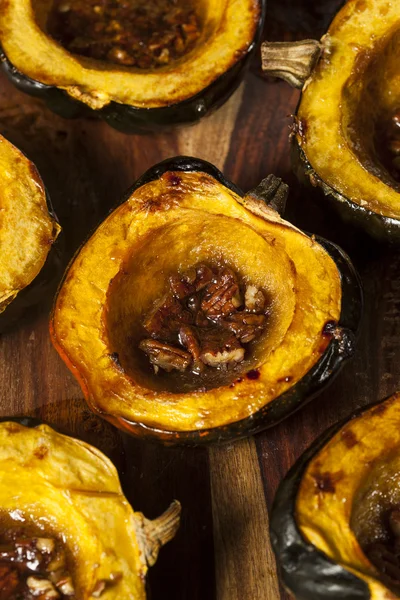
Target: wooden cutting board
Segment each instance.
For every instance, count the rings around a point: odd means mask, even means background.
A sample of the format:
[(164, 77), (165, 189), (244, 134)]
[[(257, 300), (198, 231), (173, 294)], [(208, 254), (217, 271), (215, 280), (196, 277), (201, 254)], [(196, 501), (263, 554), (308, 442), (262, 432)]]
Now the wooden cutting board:
[[(29, 98), (16, 90), (1, 76), (0, 81), (0, 131), (37, 163), (65, 232), (65, 263), (87, 235), (141, 173), (160, 160), (179, 154), (194, 155), (212, 162), (246, 192), (272, 171), (292, 186), (286, 216), (307, 231), (319, 233), (342, 245), (350, 253), (363, 279), (366, 297), (363, 327), (355, 359), (345, 367), (330, 388), (303, 409), (273, 429), (248, 440), (208, 449), (165, 448), (131, 439), (89, 412), (79, 387), (51, 345), (48, 333), (48, 313), (51, 297), (30, 314), (30, 318), (0, 339), (0, 415), (33, 415), (97, 446), (116, 462), (126, 494), (136, 509), (153, 519), (176, 497), (183, 505), (182, 524), (178, 536), (162, 552), (150, 576), (151, 600), (288, 600), (279, 582), (268, 536), (268, 513), (277, 485), (292, 463), (320, 432), (355, 409), (389, 395), (397, 389), (400, 369), (400, 253), (371, 242), (365, 235), (347, 227), (325, 207), (323, 198), (299, 187), (290, 169), (288, 136), (291, 116), (300, 95), (281, 82), (263, 80), (258, 74), (258, 55), (242, 86), (220, 110), (197, 125), (157, 135), (126, 136), (95, 120), (66, 121), (50, 113), (39, 100)], [(340, 0), (319, 1), (311, 13), (308, 0), (270, 0), (266, 29), (267, 39), (299, 39), (303, 37), (319, 37)]]

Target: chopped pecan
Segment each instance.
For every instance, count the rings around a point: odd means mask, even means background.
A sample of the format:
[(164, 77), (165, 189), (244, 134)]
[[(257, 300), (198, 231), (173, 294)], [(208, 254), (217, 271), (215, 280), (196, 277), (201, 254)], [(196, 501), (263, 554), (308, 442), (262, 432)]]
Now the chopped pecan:
[(37, 538), (36, 542), (36, 546), (37, 548), (41, 553), (50, 554), (55, 550), (55, 543), (54, 539), (50, 538)]
[(105, 580), (106, 579), (98, 580), (93, 589), (91, 596), (96, 598), (101, 597), (105, 590), (112, 586), (122, 578), (122, 573), (112, 573), (109, 579)]
[[(23, 537), (24, 533), (20, 528), (9, 528), (2, 532), (1, 538), (2, 544), (0, 548), (0, 600), (14, 598), (37, 597), (41, 600), (49, 600), (63, 597), (72, 597), (75, 593), (70, 575), (64, 568), (66, 564), (66, 556), (65, 551), (57, 540), (49, 537)], [(11, 592), (3, 597), (3, 592), (12, 583), (16, 591), (16, 596)]]
[(257, 312), (261, 312), (265, 310), (266, 300), (263, 292), (253, 285), (247, 285), (245, 293), (245, 306), (248, 310)]
[(106, 588), (106, 582), (105, 580), (101, 580), (96, 583), (91, 595), (92, 595), (92, 597), (98, 598), (102, 595)]
[(204, 295), (201, 304), (201, 308), (207, 317), (212, 318), (217, 318), (232, 313), (240, 306), (242, 301), (240, 295), (239, 284), (236, 276), (230, 268), (222, 267), (212, 281), (206, 286)]
[(180, 57), (193, 47), (200, 34), (201, 24), (192, 3), (174, 0), (137, 0), (133, 1), (119, 0), (55, 0), (49, 16), (48, 27), (51, 35), (70, 51), (96, 59), (107, 60), (113, 63), (147, 69), (166, 64)]
[(27, 569), (35, 570), (42, 566), (44, 562), (44, 558), (41, 552), (36, 548), (35, 540), (31, 538), (25, 539), (17, 539), (12, 544), (2, 545), (0, 547), (0, 560), (4, 561), (8, 561), (16, 563), (25, 564)]
[(237, 338), (230, 332), (218, 327), (199, 330), (201, 349), (200, 359), (206, 364), (212, 367), (218, 367), (229, 364), (241, 362), (244, 358), (244, 349), (240, 344)]
[(226, 319), (220, 321), (221, 326), (228, 329), (234, 333), (241, 343), (248, 343), (253, 340), (259, 335), (261, 334), (265, 327), (266, 323), (266, 316), (262, 314), (257, 314), (242, 312), (237, 312), (226, 317)]
[(75, 592), (71, 576), (62, 571), (51, 573), (50, 578), (58, 590), (65, 596), (74, 596)]
[(192, 362), (191, 354), (173, 346), (153, 339), (145, 339), (140, 342), (139, 348), (145, 352), (149, 357), (151, 364), (156, 367), (160, 367), (168, 372), (172, 371), (174, 369), (181, 371), (185, 371), (189, 367)]
[(27, 585), (30, 591), (33, 596), (39, 596), (43, 600), (47, 600), (59, 598), (60, 596), (58, 592), (52, 583), (52, 582), (46, 579), (32, 576), (27, 578)]
[(3, 561), (11, 561), (16, 562), (18, 558), (18, 555), (14, 545), (13, 546), (9, 545), (1, 545), (0, 548), (0, 560)]

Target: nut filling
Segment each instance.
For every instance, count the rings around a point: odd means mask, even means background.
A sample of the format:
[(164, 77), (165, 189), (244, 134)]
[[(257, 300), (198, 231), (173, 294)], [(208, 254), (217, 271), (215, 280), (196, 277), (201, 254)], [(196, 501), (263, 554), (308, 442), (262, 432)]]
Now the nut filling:
[(203, 372), (207, 367), (226, 369), (243, 361), (245, 357), (246, 345), (260, 336), (267, 324), (267, 305), (264, 293), (253, 285), (241, 285), (236, 274), (229, 267), (211, 268), (204, 264), (200, 264), (181, 275), (171, 276), (169, 280), (170, 289), (146, 317), (143, 324), (150, 337), (141, 341), (138, 347), (147, 354), (156, 374), (160, 368), (168, 372), (175, 370), (182, 372), (188, 370), (196, 374)]
[(386, 515), (387, 519), (387, 538), (383, 540), (378, 540), (368, 545), (364, 550), (365, 554), (378, 570), (382, 577), (389, 587), (395, 588), (396, 590), (400, 590), (400, 508), (394, 508)]
[(56, 0), (48, 24), (49, 33), (69, 51), (76, 54), (121, 65), (143, 69), (152, 69), (166, 65), (179, 58), (192, 49), (200, 34), (200, 24), (192, 3), (179, 0)]
[(0, 600), (44, 600), (70, 598), (76, 598), (73, 582), (68, 567), (66, 553), (61, 542), (53, 538), (37, 537), (26, 537), (20, 529), (9, 529), (0, 534)]

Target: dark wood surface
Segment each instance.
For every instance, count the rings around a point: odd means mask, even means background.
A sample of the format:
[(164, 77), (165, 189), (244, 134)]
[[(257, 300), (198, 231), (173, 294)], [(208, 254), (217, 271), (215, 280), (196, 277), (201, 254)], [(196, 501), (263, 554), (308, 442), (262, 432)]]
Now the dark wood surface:
[[(89, 412), (79, 387), (51, 345), (48, 333), (48, 313), (51, 297), (31, 312), (29, 319), (0, 338), (0, 415), (31, 415), (40, 418), (99, 447), (117, 464), (127, 496), (137, 510), (141, 510), (150, 518), (157, 516), (176, 497), (183, 505), (182, 525), (176, 539), (163, 550), (149, 577), (151, 600), (288, 600), (280, 585), (268, 538), (268, 513), (277, 485), (295, 459), (320, 432), (355, 409), (393, 393), (398, 388), (400, 348), (400, 252), (377, 245), (361, 233), (346, 226), (326, 208), (323, 198), (299, 187), (291, 173), (288, 140), (290, 116), (294, 111), (300, 94), (283, 83), (260, 78), (257, 56), (245, 82), (223, 108), (197, 125), (157, 135), (126, 136), (95, 120), (67, 121), (51, 114), (40, 101), (30, 98), (15, 90), (2, 76), (0, 80), (0, 131), (16, 144), (38, 165), (64, 230), (65, 261), (140, 174), (156, 162), (181, 153), (210, 160), (245, 191), (253, 187), (271, 171), (292, 185), (286, 216), (308, 231), (319, 233), (342, 245), (352, 257), (363, 279), (365, 291), (365, 317), (355, 359), (345, 367), (330, 388), (294, 416), (253, 439), (208, 449), (163, 448), (127, 437)], [(320, 36), (339, 1), (270, 0), (266, 29), (268, 39), (295, 39)]]

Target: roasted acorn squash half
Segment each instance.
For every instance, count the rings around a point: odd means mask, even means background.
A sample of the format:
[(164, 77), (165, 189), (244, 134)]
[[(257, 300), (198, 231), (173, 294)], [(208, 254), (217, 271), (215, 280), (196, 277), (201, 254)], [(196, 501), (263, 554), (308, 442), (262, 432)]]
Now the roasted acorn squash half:
[(60, 434), (48, 426), (28, 418), (0, 422), (0, 538), (2, 542), (0, 564), (1, 591), (4, 597), (77, 598), (84, 600), (99, 598), (106, 600), (142, 600), (146, 599), (145, 578), (148, 567), (155, 563), (160, 547), (174, 537), (179, 525), (180, 505), (175, 501), (163, 515), (154, 521), (149, 521), (140, 513), (135, 513), (123, 494), (116, 469), (109, 459), (97, 449), (82, 441)]
[(297, 600), (393, 600), (400, 597), (399, 539), (400, 531), (400, 394), (398, 393), (387, 400), (364, 410), (343, 423), (332, 427), (315, 442), (294, 465), (281, 484), (275, 498), (271, 516), (271, 538), (284, 582)]
[(51, 283), (59, 269), (59, 256), (56, 248), (51, 249), (60, 231), (60, 227), (55, 217), (42, 181), (34, 165), (14, 146), (0, 135), (0, 320), (0, 332), (17, 319), (28, 306), (38, 301)]
[[(348, 257), (335, 244), (306, 235), (280, 217), (272, 206), (283, 202), (288, 187), (272, 175), (246, 197), (213, 166), (205, 161), (181, 156), (160, 163), (144, 174), (128, 193), (125, 200), (102, 223), (74, 257), (61, 283), (51, 318), (51, 335), (55, 347), (80, 383), (90, 408), (116, 425), (136, 435), (171, 442), (202, 443), (246, 435), (276, 423), (317, 392), (352, 353), (361, 310), (360, 283)], [(202, 290), (202, 299), (179, 293), (196, 269), (212, 279)], [(171, 371), (156, 354), (159, 342), (172, 341), (175, 347), (166, 351), (173, 354), (179, 366)], [(249, 307), (255, 296), (262, 299), (262, 310)], [(196, 330), (191, 337), (179, 327), (190, 324)], [(150, 345), (150, 360), (142, 349)], [(171, 281), (178, 285), (171, 297)], [(201, 347), (196, 351), (196, 334)], [(186, 297), (179, 306), (177, 297)]]
[(398, 72), (400, 57), (400, 3), (383, 0), (349, 0), (338, 13), (320, 43), (309, 39), (304, 42), (269, 44), (263, 46), (263, 62), (266, 73), (280, 76), (303, 89), (295, 120), (292, 137), (293, 141), (295, 169), (300, 177), (321, 188), (327, 199), (345, 219), (361, 226), (378, 239), (400, 242), (400, 83)]
[[(198, 37), (183, 55), (167, 64), (142, 68), (113, 62), (107, 58), (123, 51), (116, 46), (115, 51), (100, 59), (78, 54), (79, 48), (68, 50), (51, 35), (54, 13), (64, 16), (76, 5), (77, 10), (85, 9), (85, 3), (67, 3), (56, 0), (0, 0), (0, 41), (2, 48), (2, 64), (7, 74), (17, 87), (30, 94), (44, 98), (51, 109), (66, 117), (80, 114), (82, 108), (88, 108), (116, 128), (126, 132), (133, 132), (198, 120), (213, 108), (222, 104), (240, 83), (246, 66), (257, 45), (263, 27), (265, 0), (205, 0), (193, 4), (198, 23)], [(125, 32), (128, 19), (118, 14), (108, 18), (106, 13), (98, 22), (81, 22), (80, 40), (88, 36), (88, 48), (100, 41), (95, 37), (91, 41), (89, 32), (100, 26), (110, 27), (113, 23)], [(170, 34), (168, 22), (177, 7), (184, 10), (190, 3), (180, 1), (171, 8), (171, 3), (164, 3), (170, 14), (163, 15), (161, 34), (165, 28)], [(163, 3), (139, 2), (137, 9), (145, 14)], [(144, 24), (146, 35), (151, 35), (154, 17), (149, 16), (150, 22)], [(111, 38), (115, 31), (100, 29), (102, 37)], [(114, 10), (118, 4), (105, 3), (101, 6)], [(94, 7), (91, 15), (98, 15), (100, 6)], [(70, 19), (80, 23), (77, 12)], [(137, 33), (134, 27), (131, 33), (134, 38)], [(146, 17), (141, 14), (141, 22)]]

